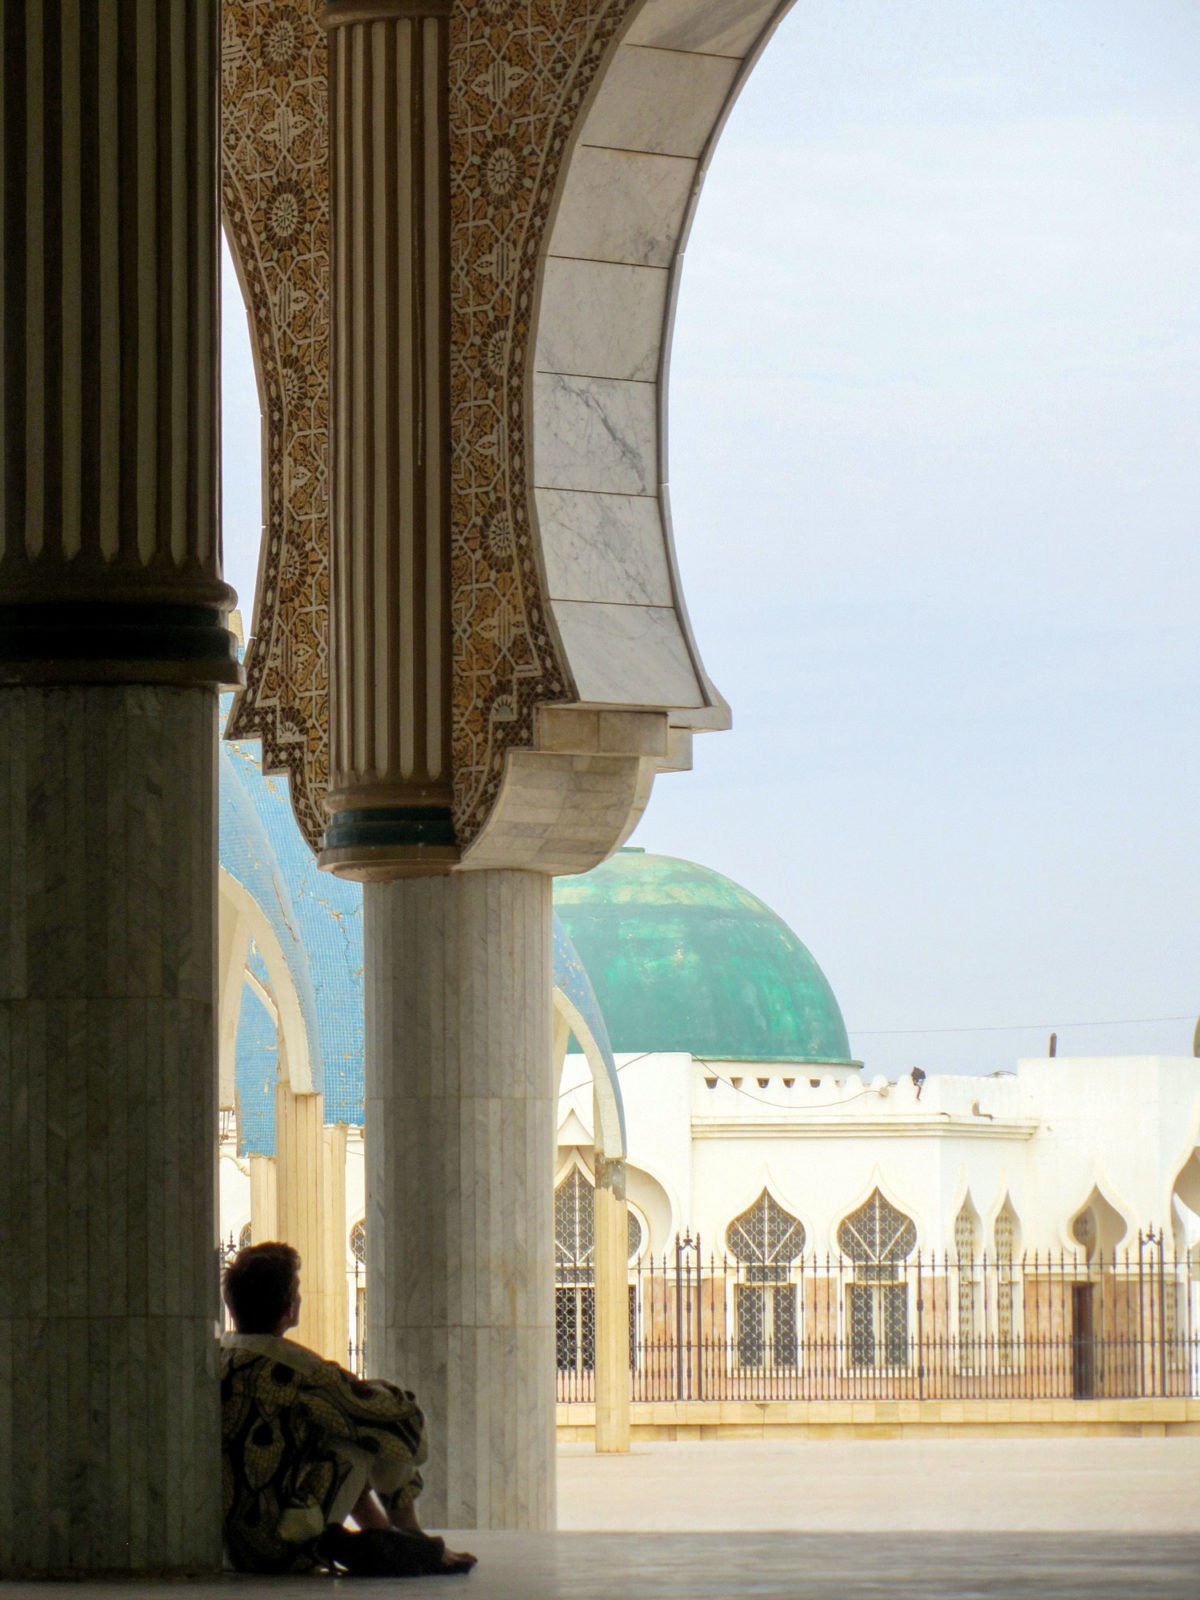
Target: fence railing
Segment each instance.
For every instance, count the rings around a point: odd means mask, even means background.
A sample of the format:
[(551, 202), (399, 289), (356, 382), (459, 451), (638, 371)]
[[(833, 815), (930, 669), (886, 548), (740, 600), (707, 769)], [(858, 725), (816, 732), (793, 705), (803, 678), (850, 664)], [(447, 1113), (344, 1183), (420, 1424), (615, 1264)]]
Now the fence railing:
[[(1200, 1273), (1194, 1260), (1168, 1255), (1161, 1233), (1149, 1232), (1122, 1253), (1031, 1253), (1014, 1260), (917, 1253), (896, 1261), (809, 1256), (786, 1263), (750, 1263), (700, 1254), (698, 1240), (681, 1240), (669, 1256), (641, 1261), (629, 1271), (629, 1349), (634, 1401), (722, 1400), (1083, 1399), (1200, 1395)], [(594, 1400), (595, 1314), (592, 1272), (587, 1264), (559, 1271), (556, 1289), (557, 1396), (563, 1402)]]

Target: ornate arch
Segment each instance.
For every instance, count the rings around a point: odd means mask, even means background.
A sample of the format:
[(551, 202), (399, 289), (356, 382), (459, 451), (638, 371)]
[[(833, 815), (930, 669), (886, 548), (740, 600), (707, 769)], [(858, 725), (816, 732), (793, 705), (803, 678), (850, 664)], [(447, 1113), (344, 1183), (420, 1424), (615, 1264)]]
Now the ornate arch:
[[(680, 728), (724, 724), (728, 714), (700, 668), (675, 577), (665, 485), (665, 373), (677, 268), (709, 152), (744, 75), (790, 0), (727, 0), (720, 8), (678, 0), (557, 0), (554, 5), (464, 1), (451, 9), (449, 76), (451, 148), (451, 588), (454, 823), (462, 849), (479, 840), (507, 781), (513, 752), (541, 749), (537, 709), (564, 702), (663, 713)], [(262, 739), (264, 771), (287, 771), (296, 818), (314, 850), (320, 842), (329, 777), (329, 493), (328, 489), (329, 215), (325, 48), (319, 0), (224, 0), (224, 203), (227, 231), (247, 299), (264, 403), (264, 541), (245, 689), (234, 704), (229, 734)], [(588, 204), (589, 176), (617, 148), (637, 154), (643, 174), (673, 165), (672, 183), (609, 193), (617, 211), (610, 264), (664, 280), (640, 314), (652, 377), (617, 375), (585, 394), (571, 366), (582, 326), (604, 320), (603, 306), (573, 301), (571, 229)], [(589, 417), (605, 438), (629, 406), (639, 419), (632, 447), (647, 463), (642, 507), (626, 518), (617, 506), (628, 489), (601, 447), (591, 450), (607, 499), (603, 527), (557, 510), (552, 496), (585, 488), (548, 464), (573, 415)], [(595, 753), (634, 758), (595, 837), (611, 850), (646, 795), (640, 767), (685, 759), (646, 730), (617, 726), (611, 751), (602, 730), (572, 726), (552, 746), (556, 758)], [(622, 610), (612, 604), (612, 568), (592, 590), (567, 558), (571, 541), (614, 549), (619, 570), (652, 571), (650, 588)], [(619, 243), (646, 207), (662, 202), (651, 262), (634, 261)], [(633, 680), (607, 684), (597, 664), (617, 660), (612, 631), (634, 627), (623, 656), (640, 664)]]

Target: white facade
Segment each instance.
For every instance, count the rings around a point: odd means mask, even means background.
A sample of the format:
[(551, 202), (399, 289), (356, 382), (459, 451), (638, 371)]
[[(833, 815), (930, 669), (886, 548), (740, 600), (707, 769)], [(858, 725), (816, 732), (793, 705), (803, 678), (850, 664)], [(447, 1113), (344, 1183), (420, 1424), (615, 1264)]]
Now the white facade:
[[(836, 1253), (838, 1225), (877, 1188), (917, 1226), (917, 1247), (922, 1253), (953, 1251), (956, 1220), (967, 1202), (976, 1214), (982, 1248), (993, 1252), (996, 1220), (1007, 1200), (1016, 1219), (1016, 1252), (1077, 1251), (1076, 1219), (1091, 1209), (1100, 1251), (1135, 1246), (1139, 1228), (1165, 1228), (1179, 1249), (1200, 1239), (1200, 1062), (1188, 1057), (1022, 1059), (1013, 1074), (929, 1077), (922, 1087), (838, 1069), (703, 1062), (683, 1052), (618, 1057), (629, 1134), (628, 1195), (649, 1228), (648, 1248), (657, 1256), (672, 1248), (676, 1232), (699, 1232), (705, 1253), (724, 1251), (727, 1226), (766, 1190), (805, 1227), (805, 1252)], [(559, 1119), (558, 1178), (576, 1158), (590, 1162), (591, 1080), (581, 1055), (566, 1059)]]

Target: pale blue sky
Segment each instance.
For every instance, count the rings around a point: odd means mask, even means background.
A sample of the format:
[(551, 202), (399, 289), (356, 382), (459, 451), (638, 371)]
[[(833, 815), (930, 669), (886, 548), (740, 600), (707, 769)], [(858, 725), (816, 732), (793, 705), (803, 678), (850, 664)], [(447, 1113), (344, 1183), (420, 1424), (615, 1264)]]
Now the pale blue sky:
[[(734, 707), (734, 732), (697, 739), (695, 772), (663, 779), (633, 843), (705, 861), (763, 895), (809, 944), (836, 988), (856, 1050), (873, 1070), (993, 1070), (1044, 1048), (1045, 1025), (1059, 1024), (1062, 1052), (1190, 1051), (1191, 1020), (1077, 1030), (1071, 1022), (1194, 1016), (1200, 1009), (1200, 852), (1197, 847), (1200, 568), (1195, 555), (1200, 484), (1200, 9), (1190, 0), (799, 0), (750, 81), (715, 158), (688, 253), (672, 369), (671, 483), (684, 588), (707, 667)], [(227, 282), (225, 419), (226, 543), (231, 582), (249, 589), (258, 519), (257, 411), (236, 288)], [(974, 1029), (1033, 1023), (1028, 1031), (917, 1034), (879, 1030)]]

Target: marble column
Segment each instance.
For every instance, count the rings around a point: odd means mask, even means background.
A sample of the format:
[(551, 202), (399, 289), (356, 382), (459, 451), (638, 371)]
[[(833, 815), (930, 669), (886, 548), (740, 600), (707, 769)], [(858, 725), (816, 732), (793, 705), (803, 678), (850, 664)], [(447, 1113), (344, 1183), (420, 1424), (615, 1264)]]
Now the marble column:
[(551, 1055), (551, 896), (547, 876), (497, 870), (368, 885), (365, 894), (367, 1100), (366, 1104), (368, 1344), (373, 1372), (412, 1387), (427, 1413), (432, 1444), (421, 1514), (435, 1527), (543, 1528), (553, 1526), (555, 1509), (552, 1201), (554, 1109)]
[(0, 1105), (0, 1576), (204, 1571), (220, 1565), (220, 1488), (216, 1361), (215, 786), (216, 697), (173, 686), (0, 688)]
[(0, 1578), (203, 1573), (220, 1567), (220, 1484), (216, 1346), (216, 687), (240, 682), (221, 568), (218, 518), (217, 165), (218, 0), (84, 7), (71, 0), (7, 0), (1, 9), (0, 416), (0, 1074)]
[(595, 1448), (599, 1453), (624, 1453), (629, 1450), (631, 1378), (629, 1357), (628, 1210), (625, 1187), (625, 1165), (623, 1160), (606, 1160), (597, 1152), (595, 1163), (594, 1217), (595, 1261)]

